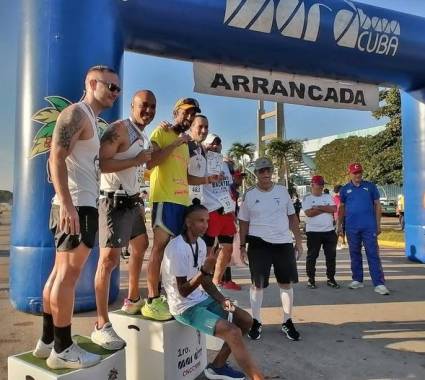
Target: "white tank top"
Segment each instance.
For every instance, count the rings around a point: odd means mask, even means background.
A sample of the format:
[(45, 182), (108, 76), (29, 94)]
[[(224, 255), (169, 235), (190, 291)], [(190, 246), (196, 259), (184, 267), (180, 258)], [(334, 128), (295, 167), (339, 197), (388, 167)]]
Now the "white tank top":
[[(100, 142), (97, 129), (96, 118), (93, 111), (89, 105), (83, 102), (76, 103), (86, 114), (90, 120), (93, 132), (93, 136), (89, 139), (85, 140), (78, 140), (75, 144), (72, 151), (65, 161), (68, 173), (68, 186), (72, 201), (74, 206), (84, 206), (97, 207), (97, 201), (99, 194), (99, 181), (100, 177), (99, 160), (99, 154)], [(52, 201), (55, 204), (60, 204), (59, 198), (56, 193)]]
[[(123, 190), (130, 196), (137, 194), (140, 190), (139, 178), (143, 175), (143, 165), (136, 166), (125, 169), (118, 172), (108, 173), (101, 173), (101, 182), (100, 189), (104, 191), (110, 192), (118, 190), (121, 184)], [(146, 135), (128, 119), (126, 121), (127, 130), (130, 141), (130, 146), (127, 151), (116, 153), (113, 158), (119, 160), (133, 158), (139, 154), (144, 149), (144, 143), (148, 143)]]

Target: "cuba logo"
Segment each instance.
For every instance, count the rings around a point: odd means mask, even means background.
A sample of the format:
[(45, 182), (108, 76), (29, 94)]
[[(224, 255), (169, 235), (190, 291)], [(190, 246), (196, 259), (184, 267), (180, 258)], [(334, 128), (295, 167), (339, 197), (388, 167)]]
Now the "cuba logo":
[(351, 8), (340, 10), (336, 15), (334, 25), (334, 35), (337, 45), (350, 48), (356, 48), (363, 52), (372, 53), (383, 55), (395, 55), (398, 49), (400, 32), (400, 24), (395, 20), (390, 21), (384, 18), (375, 17), (371, 17), (365, 14), (363, 10), (357, 7), (349, 1), (344, 2)]
[[(53, 133), (59, 114), (72, 103), (72, 102), (65, 98), (60, 96), (50, 96), (43, 98), (51, 105), (36, 111), (31, 119), (41, 125), (33, 139), (33, 142), (29, 157), (32, 158), (50, 151)], [(97, 118), (97, 127), (99, 139), (109, 124), (103, 118)]]
[(272, 29), (274, 20), (276, 22), (276, 26), (282, 36), (300, 39), (315, 42), (318, 38), (322, 8), (332, 11), (330, 7), (320, 3), (315, 3), (311, 6), (307, 6), (305, 1), (295, 0), (282, 0), (277, 3), (276, 12), (275, 5), (273, 0), (227, 0), (224, 22), (228, 26), (256, 31), (266, 33), (270, 33)]

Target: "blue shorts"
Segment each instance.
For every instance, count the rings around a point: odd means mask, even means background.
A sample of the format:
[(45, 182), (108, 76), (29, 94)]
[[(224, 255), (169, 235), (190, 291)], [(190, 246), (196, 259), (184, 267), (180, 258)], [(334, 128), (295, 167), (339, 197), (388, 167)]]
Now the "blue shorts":
[(184, 214), (187, 207), (183, 205), (174, 203), (164, 202), (154, 202), (152, 209), (152, 228), (159, 227), (172, 236), (178, 236), (182, 231), (183, 226), (184, 222)]
[(207, 298), (207, 299), (196, 305), (186, 310), (181, 315), (174, 315), (174, 317), (178, 322), (196, 329), (203, 333), (214, 336), (216, 323), (220, 320), (228, 320), (228, 313), (223, 309), (219, 303), (210, 297)]

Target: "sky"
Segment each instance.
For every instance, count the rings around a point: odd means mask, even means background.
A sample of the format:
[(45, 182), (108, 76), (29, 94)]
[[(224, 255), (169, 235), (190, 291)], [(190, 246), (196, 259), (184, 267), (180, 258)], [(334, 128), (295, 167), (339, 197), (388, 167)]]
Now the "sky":
[[(171, 120), (171, 110), (176, 100), (181, 97), (194, 97), (199, 100), (203, 112), (208, 116), (211, 130), (222, 137), (225, 152), (235, 141), (244, 143), (256, 141), (256, 117), (257, 101), (199, 94), (193, 93), (193, 75), (191, 62), (179, 61), (132, 53), (124, 53), (123, 100), (123, 117), (127, 117), (131, 97), (135, 91), (144, 88), (151, 89), (156, 95), (158, 103), (156, 117), (148, 129), (148, 134), (160, 120)], [(13, 1), (0, 0), (0, 50), (7, 61), (2, 60), (3, 68), (0, 72), (0, 82), (2, 86), (0, 93), (0, 127), (1, 131), (0, 146), (0, 189), (12, 190), (13, 184), (14, 139), (15, 123), (17, 72), (17, 25), (19, 25), (19, 16)], [(307, 107), (286, 104), (285, 111), (286, 138), (297, 139), (308, 139), (336, 134), (383, 124), (383, 121), (374, 119), (370, 112)], [(425, 0), (363, 0), (362, 3), (378, 6), (425, 17)], [(273, 105), (269, 103), (266, 107), (271, 110)], [(270, 124), (266, 133), (272, 132)]]

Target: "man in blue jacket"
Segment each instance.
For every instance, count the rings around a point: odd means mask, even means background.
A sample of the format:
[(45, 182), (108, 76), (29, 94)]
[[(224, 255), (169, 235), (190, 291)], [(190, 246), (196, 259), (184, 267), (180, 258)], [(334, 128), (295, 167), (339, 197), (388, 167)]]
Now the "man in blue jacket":
[(380, 223), (381, 217), (380, 195), (376, 185), (371, 182), (362, 179), (363, 171), (361, 164), (357, 163), (351, 163), (348, 169), (351, 179), (340, 191), (341, 202), (338, 215), (338, 226), (337, 231), (341, 236), (343, 220), (345, 216), (345, 225), (348, 242), (351, 261), (352, 279), (353, 280), (349, 286), (350, 289), (356, 289), (364, 287), (363, 280), (363, 270), (361, 248), (364, 245), (370, 273), (376, 293), (383, 295), (390, 294), (385, 285), (384, 274), (381, 263), (377, 238), (381, 231)]

